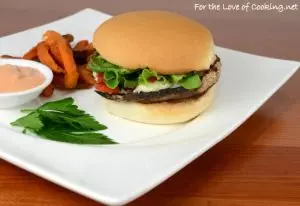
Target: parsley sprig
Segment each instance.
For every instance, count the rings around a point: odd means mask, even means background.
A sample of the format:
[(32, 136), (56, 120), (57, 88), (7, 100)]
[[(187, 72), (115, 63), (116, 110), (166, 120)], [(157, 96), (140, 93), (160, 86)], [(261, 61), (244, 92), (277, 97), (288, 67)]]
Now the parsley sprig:
[(21, 111), (29, 113), (26, 116), (22, 117), (11, 123), (11, 125), (25, 128), (24, 129), (23, 132), (29, 131), (36, 134), (41, 137), (46, 139), (64, 142), (79, 144), (115, 144), (115, 142), (103, 134), (96, 132), (98, 131), (107, 129), (107, 127), (101, 124), (97, 121), (90, 115), (84, 111), (79, 109), (74, 103), (74, 98), (67, 98), (60, 100), (46, 103), (39, 107), (35, 109), (26, 109)]

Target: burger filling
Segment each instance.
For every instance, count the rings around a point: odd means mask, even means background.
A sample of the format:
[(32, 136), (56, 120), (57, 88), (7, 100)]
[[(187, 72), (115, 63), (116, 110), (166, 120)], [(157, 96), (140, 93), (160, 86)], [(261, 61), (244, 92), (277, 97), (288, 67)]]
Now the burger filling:
[(144, 103), (151, 103), (165, 101), (176, 101), (183, 100), (187, 98), (197, 98), (203, 94), (218, 81), (220, 70), (220, 59), (216, 55), (216, 58), (212, 65), (206, 71), (195, 71), (184, 74), (179, 74), (163, 75), (151, 70), (150, 68), (143, 68), (135, 70), (130, 70), (111, 63), (104, 59), (99, 54), (95, 54), (91, 58), (89, 66), (96, 74), (97, 81), (96, 92), (105, 98), (117, 101), (134, 101)]

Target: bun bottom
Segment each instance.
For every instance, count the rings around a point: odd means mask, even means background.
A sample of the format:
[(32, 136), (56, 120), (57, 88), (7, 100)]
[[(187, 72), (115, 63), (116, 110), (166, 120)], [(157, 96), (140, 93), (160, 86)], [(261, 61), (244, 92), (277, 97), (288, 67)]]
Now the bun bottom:
[(203, 95), (196, 99), (189, 99), (185, 101), (177, 102), (163, 102), (159, 103), (145, 104), (134, 102), (119, 102), (111, 100), (105, 99), (105, 105), (108, 112), (116, 116), (133, 121), (151, 124), (169, 124), (180, 123), (188, 121), (198, 116), (199, 115), (210, 106), (214, 99), (216, 87), (216, 84)]

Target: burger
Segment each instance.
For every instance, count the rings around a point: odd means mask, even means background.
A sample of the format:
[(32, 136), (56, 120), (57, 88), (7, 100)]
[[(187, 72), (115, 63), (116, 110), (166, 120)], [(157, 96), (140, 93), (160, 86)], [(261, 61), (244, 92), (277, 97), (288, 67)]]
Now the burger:
[(96, 92), (105, 99), (105, 107), (109, 113), (127, 119), (139, 122), (154, 124), (170, 124), (184, 122), (193, 119), (210, 106), (214, 98), (215, 88), (219, 78), (221, 65), (219, 57), (215, 55), (213, 38), (210, 31), (204, 26), (193, 20), (175, 13), (164, 11), (137, 11), (118, 15), (109, 19), (100, 25), (96, 30), (93, 37), (93, 44), (97, 52), (90, 58), (89, 67), (95, 72), (97, 81)]

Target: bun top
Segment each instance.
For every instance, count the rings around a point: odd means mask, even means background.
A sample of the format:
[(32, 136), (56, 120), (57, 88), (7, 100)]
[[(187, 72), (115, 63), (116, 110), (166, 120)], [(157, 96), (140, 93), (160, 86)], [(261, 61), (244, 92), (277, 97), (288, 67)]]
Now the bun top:
[(117, 65), (130, 69), (135, 69), (147, 67), (162, 74), (176, 74), (205, 70), (209, 68), (214, 59), (214, 44), (212, 36), (209, 30), (204, 26), (195, 21), (175, 13), (163, 11), (138, 11), (121, 14), (111, 18), (100, 25), (94, 33), (93, 44), (97, 51), (108, 61)]

